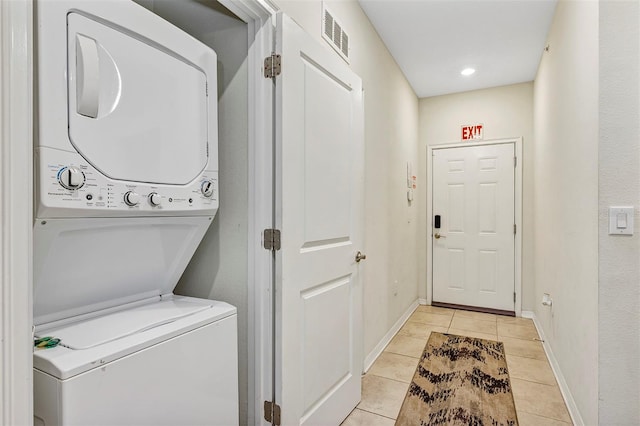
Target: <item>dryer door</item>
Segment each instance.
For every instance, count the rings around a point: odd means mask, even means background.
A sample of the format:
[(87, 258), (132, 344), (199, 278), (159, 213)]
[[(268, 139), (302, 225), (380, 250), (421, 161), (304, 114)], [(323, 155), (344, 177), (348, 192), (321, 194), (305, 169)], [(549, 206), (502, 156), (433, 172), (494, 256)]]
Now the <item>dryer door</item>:
[(67, 14), (68, 84), (69, 137), (75, 149), (91, 164), (105, 175), (113, 179), (152, 183), (184, 185), (197, 178), (207, 165), (208, 158), (207, 81), (203, 71), (179, 55), (137, 34), (105, 21), (97, 21), (75, 12)]

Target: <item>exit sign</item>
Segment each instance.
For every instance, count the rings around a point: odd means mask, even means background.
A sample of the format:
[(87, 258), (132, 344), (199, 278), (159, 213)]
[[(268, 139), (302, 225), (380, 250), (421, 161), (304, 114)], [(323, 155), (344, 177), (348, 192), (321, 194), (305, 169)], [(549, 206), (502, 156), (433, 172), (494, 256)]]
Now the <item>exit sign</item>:
[(462, 140), (483, 139), (483, 124), (478, 124), (474, 125), (468, 125), (462, 126)]

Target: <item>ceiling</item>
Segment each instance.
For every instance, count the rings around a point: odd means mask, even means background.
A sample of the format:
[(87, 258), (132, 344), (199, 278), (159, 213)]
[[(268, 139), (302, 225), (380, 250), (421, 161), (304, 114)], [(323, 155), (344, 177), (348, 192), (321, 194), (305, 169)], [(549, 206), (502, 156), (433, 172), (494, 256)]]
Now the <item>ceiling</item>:
[[(556, 0), (359, 0), (360, 4), (419, 97), (427, 97), (526, 82), (534, 80), (556, 5)], [(468, 66), (477, 70), (473, 75), (466, 77), (459, 73)]]

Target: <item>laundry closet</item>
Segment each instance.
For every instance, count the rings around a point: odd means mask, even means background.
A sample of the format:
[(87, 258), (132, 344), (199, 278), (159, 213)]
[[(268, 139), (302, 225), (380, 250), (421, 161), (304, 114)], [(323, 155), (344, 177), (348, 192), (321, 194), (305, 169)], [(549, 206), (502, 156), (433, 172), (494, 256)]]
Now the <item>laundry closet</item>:
[(34, 355), (34, 420), (36, 424), (230, 424), (247, 422), (247, 322), (248, 130), (247, 25), (215, 1), (198, 2), (141, 1), (143, 7), (131, 2), (40, 2), (36, 4), (38, 55), (36, 74), (37, 141), (35, 145), (34, 306), (35, 338), (60, 340), (58, 347), (37, 350)]

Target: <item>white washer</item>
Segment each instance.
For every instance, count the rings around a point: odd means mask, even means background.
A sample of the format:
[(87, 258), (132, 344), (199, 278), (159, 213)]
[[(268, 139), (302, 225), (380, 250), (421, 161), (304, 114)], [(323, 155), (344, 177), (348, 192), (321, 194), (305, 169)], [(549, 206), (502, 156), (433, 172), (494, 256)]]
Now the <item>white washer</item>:
[(221, 302), (172, 295), (174, 288), (218, 210), (216, 52), (140, 6), (127, 0), (37, 1), (36, 5), (37, 27), (37, 66), (36, 221), (34, 228), (34, 321), (37, 337), (50, 336), (62, 339), (59, 347), (34, 351), (34, 423), (49, 425), (212, 424), (229, 425), (238, 423), (237, 322), (236, 307)]
[(37, 351), (34, 357), (34, 386), (35, 392), (34, 425), (229, 425), (238, 424), (236, 329), (236, 309), (226, 303), (174, 296), (105, 314), (95, 318), (42, 330), (42, 334), (60, 337), (66, 346)]

